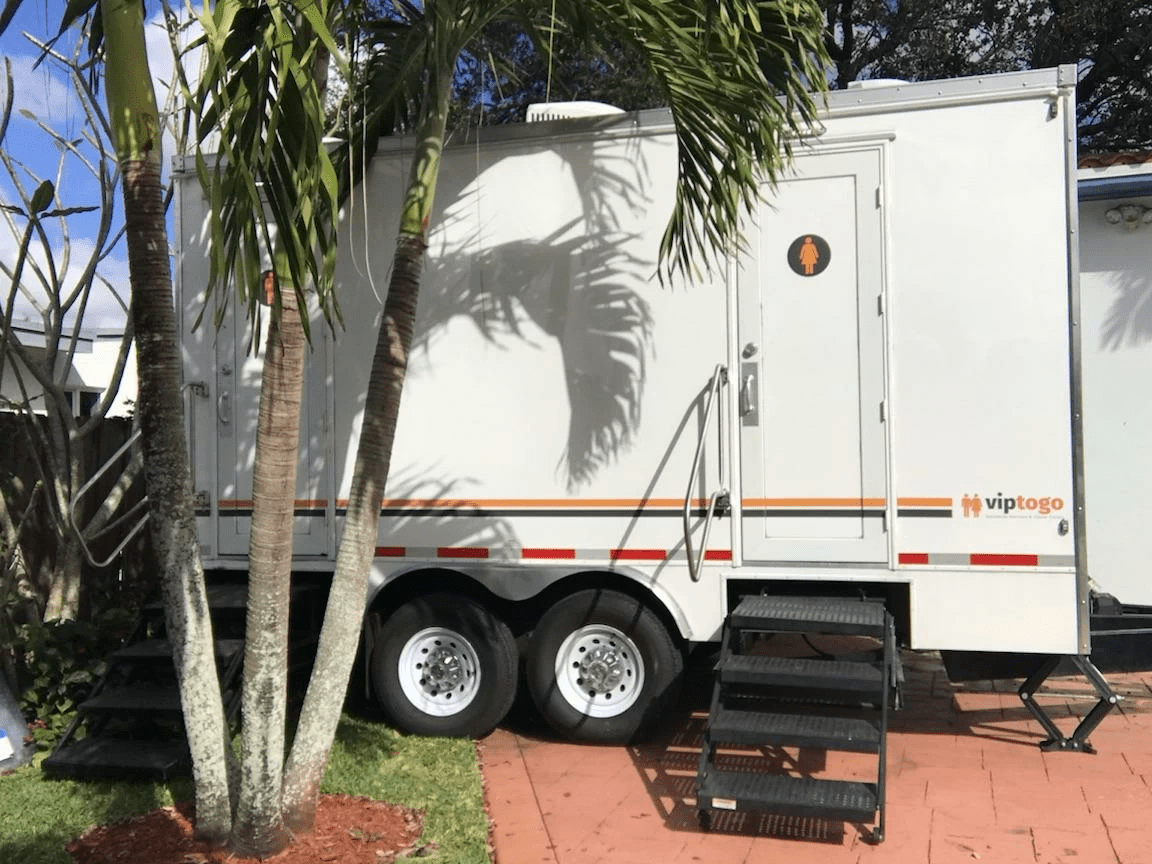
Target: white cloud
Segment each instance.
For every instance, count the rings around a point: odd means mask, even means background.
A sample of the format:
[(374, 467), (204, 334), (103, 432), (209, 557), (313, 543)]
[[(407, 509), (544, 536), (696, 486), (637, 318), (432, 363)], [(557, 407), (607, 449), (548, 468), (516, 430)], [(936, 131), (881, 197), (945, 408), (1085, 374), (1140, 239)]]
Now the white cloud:
[[(171, 112), (182, 98), (174, 73), (176, 63), (165, 22), (162, 13), (157, 13), (146, 24), (145, 32), (150, 68), (156, 92), (156, 98), (162, 112)], [(181, 64), (190, 87), (196, 87), (203, 52), (199, 49), (187, 53), (186, 48), (202, 32), (197, 22), (193, 21), (178, 36), (179, 49), (182, 53)], [(169, 130), (165, 135), (163, 146), (166, 156), (178, 155), (176, 143)], [(179, 21), (186, 25), (191, 16), (187, 9), (179, 10)]]
[[(53, 62), (47, 60), (36, 67), (37, 53), (29, 42), (29, 52), (9, 54), (7, 58), (11, 63), (11, 70), (15, 109), (30, 111), (42, 121), (58, 128), (60, 124), (72, 122), (78, 106), (75, 95), (65, 76)], [(0, 98), (7, 98), (7, 84), (4, 76), (0, 74)]]
[[(34, 241), (30, 247), (30, 264), (26, 264), (21, 282), (27, 293), (18, 294), (14, 310), (14, 318), (39, 318), (36, 304), (43, 308), (50, 304), (49, 288), (32, 270), (31, 263), (39, 265), (41, 272), (48, 274), (48, 257), (42, 246)], [(82, 325), (92, 328), (118, 328), (124, 325), (127, 315), (111, 290), (98, 279), (92, 286)], [(89, 238), (79, 237), (71, 240), (68, 261), (58, 279), (62, 294), (66, 295), (75, 288), (95, 252), (94, 242)], [(128, 268), (126, 259), (109, 254), (98, 265), (97, 272), (126, 303), (128, 299)], [(0, 228), (0, 261), (10, 270), (18, 257), (19, 240), (5, 226)], [(3, 303), (7, 303), (10, 286), (9, 278), (0, 270), (0, 284)], [(62, 247), (54, 244), (55, 266), (62, 267)]]
[[(11, 50), (14, 40), (5, 39), (13, 77), (14, 107), (30, 112), (53, 129), (74, 139), (82, 132), (84, 119), (79, 100), (68, 77), (58, 64), (48, 59), (33, 69), (38, 55), (37, 47), (26, 41), (27, 51)], [(89, 170), (69, 156), (61, 173), (58, 168), (59, 152), (48, 135), (27, 119), (14, 112), (4, 144), (6, 152), (38, 176), (56, 180), (59, 206), (90, 206), (99, 203), (99, 189)], [(170, 91), (175, 63), (162, 13), (153, 14), (145, 28), (150, 66), (161, 111), (171, 104)], [(90, 215), (69, 217), (69, 229), (72, 235), (70, 262), (61, 280), (65, 290), (73, 286), (94, 250), (97, 217)], [(89, 327), (120, 327), (127, 315), (104, 285), (94, 285), (83, 324)], [(100, 263), (98, 272), (127, 298), (129, 276), (123, 243)], [(0, 219), (0, 261), (10, 269), (17, 258), (18, 239)], [(38, 299), (46, 300), (45, 290), (31, 273), (26, 273), (23, 283)], [(7, 178), (0, 177), (0, 203), (18, 203)], [(183, 57), (183, 65), (193, 83), (200, 60), (198, 52)], [(167, 133), (163, 141), (165, 171), (175, 150), (175, 140)], [(15, 310), (18, 316), (35, 316), (35, 309), (26, 299), (20, 299)], [(0, 271), (0, 299), (7, 299), (9, 281)], [(191, 28), (183, 34), (181, 44), (186, 46), (199, 31)], [(43, 251), (34, 244), (33, 257), (42, 264), (46, 259)], [(54, 254), (61, 255), (61, 238), (52, 236)], [(0, 61), (0, 99), (7, 89)], [(30, 192), (36, 181), (24, 175), (20, 178)], [(14, 229), (18, 234), (25, 224), (22, 218), (16, 216)], [(185, 21), (191, 15), (185, 8), (180, 14)], [(60, 50), (67, 53), (67, 46), (59, 45)]]

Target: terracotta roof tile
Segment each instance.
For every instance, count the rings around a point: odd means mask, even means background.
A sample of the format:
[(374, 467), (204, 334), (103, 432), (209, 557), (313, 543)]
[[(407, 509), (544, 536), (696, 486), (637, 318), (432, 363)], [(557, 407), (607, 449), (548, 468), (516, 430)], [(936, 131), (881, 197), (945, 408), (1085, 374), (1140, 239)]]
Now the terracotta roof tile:
[(1119, 165), (1136, 165), (1152, 163), (1152, 150), (1117, 153), (1105, 153), (1084, 155), (1079, 158), (1078, 168), (1104, 168)]

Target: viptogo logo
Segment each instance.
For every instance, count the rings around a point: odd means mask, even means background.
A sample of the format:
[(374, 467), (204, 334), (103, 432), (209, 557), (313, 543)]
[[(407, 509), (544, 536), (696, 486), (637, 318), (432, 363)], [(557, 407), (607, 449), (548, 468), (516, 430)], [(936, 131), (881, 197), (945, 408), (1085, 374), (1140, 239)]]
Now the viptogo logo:
[(960, 500), (964, 518), (1020, 516), (1042, 516), (1061, 511), (1066, 504), (1063, 498), (1051, 496), (1035, 497), (1021, 495), (1009, 496), (997, 492), (996, 497), (964, 494)]

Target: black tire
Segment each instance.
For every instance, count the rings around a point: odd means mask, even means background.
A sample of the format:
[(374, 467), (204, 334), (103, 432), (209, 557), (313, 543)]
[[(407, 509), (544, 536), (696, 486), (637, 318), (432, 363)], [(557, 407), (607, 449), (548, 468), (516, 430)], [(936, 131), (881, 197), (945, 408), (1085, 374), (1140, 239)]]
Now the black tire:
[(403, 732), (422, 735), (452, 737), (484, 737), (503, 719), (514, 699), (517, 684), (518, 656), (515, 642), (507, 625), (489, 610), (462, 596), (443, 593), (414, 599), (397, 609), (384, 623), (371, 657), (371, 674), (377, 701), (389, 723)]
[(554, 730), (570, 740), (608, 744), (630, 743), (650, 732), (663, 711), (677, 697), (683, 672), (683, 655), (659, 617), (640, 600), (612, 590), (585, 590), (561, 599), (543, 615), (533, 635), (527, 660), (527, 684), (539, 712)]

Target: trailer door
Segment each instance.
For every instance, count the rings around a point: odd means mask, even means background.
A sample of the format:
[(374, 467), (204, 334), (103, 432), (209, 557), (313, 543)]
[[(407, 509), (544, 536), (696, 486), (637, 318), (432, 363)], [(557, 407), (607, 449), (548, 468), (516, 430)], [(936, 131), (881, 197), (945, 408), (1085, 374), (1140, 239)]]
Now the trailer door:
[[(260, 351), (250, 350), (253, 327), (234, 299), (217, 334), (217, 367), (216, 372), (218, 459), (218, 542), (220, 555), (247, 555), (252, 511), (252, 478), (264, 351), (270, 310), (261, 306)], [(330, 556), (329, 528), (333, 503), (329, 494), (327, 401), (324, 383), (327, 373), (327, 333), (324, 325), (313, 321), (311, 348), (306, 349), (296, 487), (295, 516), (292, 542), (295, 556)]]
[(887, 562), (889, 552), (885, 529), (888, 500), (884, 420), (883, 223), (880, 147), (808, 154), (796, 158), (796, 172), (767, 192), (749, 239), (749, 254), (738, 272), (739, 322), (742, 510), (743, 554), (748, 562)]

